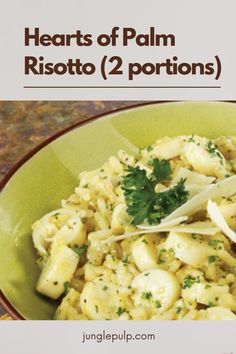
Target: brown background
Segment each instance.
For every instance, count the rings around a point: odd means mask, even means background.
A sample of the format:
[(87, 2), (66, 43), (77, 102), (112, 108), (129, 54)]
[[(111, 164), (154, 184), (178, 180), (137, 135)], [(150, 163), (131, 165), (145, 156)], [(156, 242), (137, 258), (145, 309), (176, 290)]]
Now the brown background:
[[(141, 103), (140, 101), (54, 101), (2, 101), (0, 104), (0, 180), (4, 177), (9, 170), (14, 166), (17, 161), (23, 157), (26, 153), (49, 137), (73, 124), (83, 121), (95, 115), (101, 114), (118, 108), (130, 106), (134, 104)], [(0, 316), (6, 312), (0, 305)]]

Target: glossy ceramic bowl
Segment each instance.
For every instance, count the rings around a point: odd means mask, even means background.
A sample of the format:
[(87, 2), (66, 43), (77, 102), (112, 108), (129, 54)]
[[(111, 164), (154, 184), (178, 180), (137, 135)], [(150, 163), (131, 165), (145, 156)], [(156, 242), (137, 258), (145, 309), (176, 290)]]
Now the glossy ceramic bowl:
[(14, 318), (21, 319), (52, 319), (57, 304), (39, 295), (35, 290), (35, 285), (39, 274), (39, 270), (36, 263), (36, 255), (31, 238), (31, 227), (32, 223), (46, 213), (59, 206), (60, 200), (67, 197), (73, 190), (77, 183), (77, 176), (80, 171), (92, 169), (101, 165), (111, 154), (115, 154), (121, 147), (131, 153), (136, 153), (139, 148), (151, 144), (158, 138), (167, 135), (171, 136), (194, 133), (212, 138), (222, 134), (229, 135), (236, 135), (236, 105), (232, 103), (214, 102), (179, 102), (177, 103), (152, 103), (121, 110), (107, 114), (102, 117), (97, 117), (84, 124), (78, 124), (53, 137), (27, 155), (1, 183), (0, 206), (0, 274), (1, 302)]

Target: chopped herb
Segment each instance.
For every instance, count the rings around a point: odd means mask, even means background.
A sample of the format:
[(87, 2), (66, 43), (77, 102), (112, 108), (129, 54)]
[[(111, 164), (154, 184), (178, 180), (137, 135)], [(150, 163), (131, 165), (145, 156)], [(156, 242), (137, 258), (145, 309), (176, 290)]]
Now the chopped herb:
[(122, 307), (118, 307), (118, 309), (116, 313), (119, 317), (120, 316), (125, 312), (127, 311), (123, 308)]
[(181, 312), (182, 308), (183, 307), (177, 307), (176, 310), (176, 314), (179, 314)]
[(211, 285), (207, 284), (205, 285), (205, 289), (207, 289), (211, 288)]
[(195, 143), (194, 134), (192, 134), (190, 138), (189, 137), (188, 142), (192, 142)]
[(218, 249), (217, 248), (220, 242), (221, 244), (221, 241), (219, 240), (213, 239), (209, 241), (208, 244), (210, 246), (214, 248), (214, 249)]
[(151, 273), (145, 273), (144, 276), (147, 276)]
[(151, 146), (147, 146), (146, 150), (148, 151), (146, 152), (151, 152), (153, 149), (154, 148), (150, 145)]
[(129, 264), (128, 257), (127, 255), (122, 261), (123, 265), (123, 266), (127, 266)]
[(171, 249), (168, 249), (168, 251), (170, 254), (175, 255), (175, 250), (173, 248), (169, 248)]
[(86, 185), (83, 185), (83, 188), (88, 188), (88, 184), (84, 184)]
[(155, 303), (155, 307), (157, 308), (161, 308), (161, 306), (162, 306), (160, 301), (158, 300), (156, 300)]
[(101, 289), (105, 291), (109, 288), (106, 286), (105, 286)]
[(122, 187), (127, 205), (127, 213), (134, 218), (133, 219), (132, 223), (136, 225), (140, 224), (145, 220), (147, 220), (149, 224), (160, 222), (162, 218), (168, 215), (181, 205), (186, 202), (188, 195), (188, 191), (185, 190), (184, 184), (185, 180), (181, 179), (175, 186), (165, 191), (158, 193), (155, 192), (155, 187), (157, 183), (169, 180), (172, 172), (169, 161), (163, 160), (155, 159), (150, 162), (150, 165), (154, 168), (149, 178), (146, 171), (136, 167), (129, 166), (127, 175), (123, 177)]
[(165, 259), (164, 261), (159, 255), (157, 262), (157, 264), (161, 264), (165, 263)]
[(209, 301), (208, 306), (211, 307), (213, 307), (217, 305), (213, 303), (214, 302)]
[(107, 204), (107, 208), (109, 211), (113, 211), (114, 207), (113, 209), (113, 204), (111, 203), (109, 204)]
[(209, 264), (213, 263), (218, 260), (218, 256), (212, 255), (210, 256), (208, 256), (208, 262)]
[(64, 295), (67, 295), (69, 292), (71, 288), (70, 283), (68, 282), (66, 282), (62, 285), (64, 285)]
[(196, 283), (200, 283), (200, 279), (199, 276), (195, 277), (191, 275), (187, 275), (184, 279), (182, 288), (184, 288), (182, 289), (191, 288), (192, 285)]
[(99, 308), (98, 305), (95, 305), (95, 309), (97, 313), (99, 312)]
[(142, 242), (146, 244), (147, 244), (149, 243), (145, 240), (147, 239), (142, 239)]
[(88, 250), (88, 245), (85, 244), (80, 247), (75, 247), (74, 246), (73, 251), (79, 255), (80, 256), (82, 256), (85, 252), (86, 254), (87, 248)]
[(157, 260), (157, 264), (161, 264), (166, 262), (165, 261), (162, 257), (163, 253), (167, 252), (167, 250), (163, 248), (164, 249), (160, 249), (159, 255)]
[(207, 150), (212, 157), (217, 157), (221, 159), (223, 158), (221, 154), (218, 150), (216, 146), (214, 145), (212, 141), (210, 141), (206, 144)]
[(141, 298), (146, 300), (150, 300), (152, 297), (153, 296), (151, 292), (150, 291), (148, 292), (143, 292), (141, 296)]
[(232, 195), (226, 198), (226, 200), (232, 202), (234, 200), (232, 198), (235, 194)]

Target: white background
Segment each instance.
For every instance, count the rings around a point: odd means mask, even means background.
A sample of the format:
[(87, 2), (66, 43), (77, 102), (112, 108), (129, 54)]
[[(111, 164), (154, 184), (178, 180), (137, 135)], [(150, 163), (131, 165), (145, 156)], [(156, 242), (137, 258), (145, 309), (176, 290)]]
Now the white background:
[[(208, 321), (202, 322), (176, 321), (134, 321), (130, 322), (122, 321), (84, 321), (52, 322), (48, 321), (40, 322), (35, 321), (19, 322), (4, 322), (0, 323), (0, 336), (1, 352), (5, 354), (80, 354), (111, 354), (130, 353), (141, 354), (145, 353), (152, 354), (236, 354), (235, 333), (235, 326), (232, 321)], [(101, 333), (103, 329), (110, 333), (122, 333), (124, 329), (131, 334), (140, 333), (154, 333), (158, 335), (156, 341), (114, 342), (115, 343), (105, 342), (100, 343), (94, 342), (81, 343), (83, 332), (90, 333)]]
[[(235, 82), (236, 74), (235, 24), (236, 0), (223, 1), (219, 0), (164, 0), (148, 0), (144, 1), (130, 0), (121, 0), (117, 1), (107, 0), (88, 0), (84, 1), (74, 0), (61, 1), (57, 0), (42, 0), (38, 1), (26, 0), (17, 1), (10, 0), (3, 2), (0, 14), (0, 79), (0, 99), (55, 99), (59, 100), (70, 99), (135, 99), (139, 100), (178, 99), (223, 99), (232, 100), (236, 98)], [(84, 61), (91, 61), (97, 64), (104, 54), (122, 56), (125, 62), (157, 62), (176, 55), (181, 62), (204, 62), (211, 61), (216, 54), (221, 58), (223, 67), (221, 78), (216, 82), (212, 76), (183, 76), (171, 77), (166, 75), (156, 76), (142, 76), (131, 82), (127, 82), (126, 75), (114, 77), (104, 82), (99, 74), (92, 77), (86, 76), (24, 76), (24, 56), (29, 55), (39, 56), (43, 55), (46, 61), (62, 62), (69, 58), (80, 58)], [(103, 32), (109, 34), (113, 26), (126, 27), (135, 27), (138, 32), (146, 33), (150, 26), (154, 26), (159, 33), (174, 33), (176, 37), (176, 47), (139, 47), (134, 45), (124, 48), (120, 45), (116, 47), (79, 47), (75, 46), (63, 48), (59, 47), (24, 47), (24, 27), (40, 27), (42, 33), (72, 33), (77, 29), (96, 35)], [(220, 85), (222, 89), (47, 89), (23, 89), (25, 85), (128, 85)]]

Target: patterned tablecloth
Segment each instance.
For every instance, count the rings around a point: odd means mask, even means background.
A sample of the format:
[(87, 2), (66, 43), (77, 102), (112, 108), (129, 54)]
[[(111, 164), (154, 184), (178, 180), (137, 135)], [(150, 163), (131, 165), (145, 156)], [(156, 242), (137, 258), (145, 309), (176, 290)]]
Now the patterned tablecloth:
[[(122, 101), (34, 101), (0, 101), (0, 179), (14, 166), (17, 161), (33, 148), (49, 137), (71, 125), (77, 122), (84, 121), (93, 116), (119, 108), (126, 107), (140, 102)], [(5, 315), (5, 310), (0, 305), (0, 316)], [(9, 318), (5, 316), (1, 319)]]

